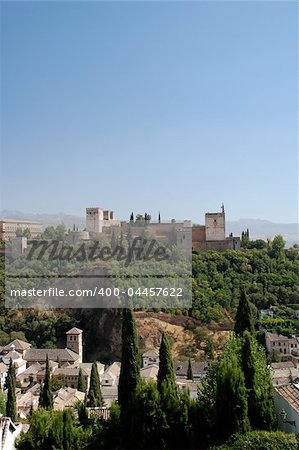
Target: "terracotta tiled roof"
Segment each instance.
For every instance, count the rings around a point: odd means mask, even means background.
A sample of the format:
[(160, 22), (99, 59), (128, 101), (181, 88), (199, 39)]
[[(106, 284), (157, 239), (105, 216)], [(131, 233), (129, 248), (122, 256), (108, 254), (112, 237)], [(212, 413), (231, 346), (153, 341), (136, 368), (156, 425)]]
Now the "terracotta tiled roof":
[[(56, 375), (73, 376), (79, 376), (79, 369), (80, 368), (76, 367), (68, 366), (70, 367), (60, 368), (55, 368), (54, 372), (53, 373), (56, 377)], [(89, 374), (83, 369), (82, 370), (82, 374), (86, 376)]]
[(159, 353), (158, 351), (153, 349), (154, 350), (149, 350), (142, 354), (144, 355), (141, 356), (146, 357), (159, 357)]
[(49, 360), (56, 361), (59, 359), (61, 361), (75, 361), (78, 359), (79, 355), (71, 350), (67, 349), (35, 349), (31, 348), (26, 350), (23, 358), (28, 361), (46, 361), (47, 355), (48, 355)]
[(0, 374), (3, 373), (7, 372), (8, 368), (5, 363), (0, 362)]
[(286, 336), (276, 333), (266, 332), (266, 337), (271, 341), (289, 341), (289, 338)]
[(120, 371), (121, 365), (119, 362), (114, 362), (105, 370), (104, 374), (109, 374), (113, 376), (114, 377), (118, 377), (120, 375)]
[(278, 369), (283, 370), (296, 367), (296, 363), (295, 363), (292, 361), (287, 361), (283, 362), (279, 362), (275, 363), (276, 362), (271, 363), (271, 366), (273, 370), (274, 370)]
[(2, 356), (2, 358), (7, 359), (11, 359), (13, 360), (21, 358), (22, 356), (21, 354), (14, 350), (10, 351), (6, 354)]
[(74, 327), (67, 332), (66, 331), (67, 336), (69, 334), (82, 334), (83, 332), (84, 331), (78, 328)]
[(2, 351), (5, 350), (10, 350), (12, 345), (13, 346), (14, 346), (17, 351), (20, 350), (25, 350), (32, 346), (31, 345), (31, 344), (27, 342), (23, 341), (19, 339), (15, 339), (10, 343), (3, 347)]
[(275, 390), (278, 394), (282, 397), (298, 412), (299, 412), (299, 385), (297, 385), (289, 384), (284, 386), (276, 387)]
[[(208, 363), (203, 361), (191, 361), (192, 373), (193, 371), (193, 376), (200, 376), (206, 373), (208, 367)], [(187, 376), (188, 366), (188, 361), (175, 361), (173, 365), (174, 367), (175, 374), (178, 376)]]
[(146, 380), (156, 380), (158, 375), (159, 367), (157, 364), (153, 364), (143, 368), (140, 371), (141, 377), (145, 379)]

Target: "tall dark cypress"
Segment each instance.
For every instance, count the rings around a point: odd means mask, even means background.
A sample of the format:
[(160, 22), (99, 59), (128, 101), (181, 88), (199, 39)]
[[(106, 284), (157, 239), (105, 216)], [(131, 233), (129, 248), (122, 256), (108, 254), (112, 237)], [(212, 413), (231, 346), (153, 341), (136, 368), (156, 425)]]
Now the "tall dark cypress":
[(175, 376), (174, 371), (172, 358), (170, 345), (167, 337), (165, 333), (162, 333), (162, 337), (159, 352), (159, 369), (157, 377), (157, 383), (159, 391), (161, 392), (161, 388), (163, 381), (167, 385), (168, 389), (176, 390)]
[(276, 419), (273, 396), (272, 380), (269, 372), (267, 368), (266, 359), (263, 355), (263, 350), (259, 346), (254, 336), (250, 335), (249, 331), (245, 331), (242, 343), (241, 354), (241, 366), (244, 374), (245, 384), (247, 390), (248, 400), (248, 416), (253, 429), (259, 429), (270, 430), (274, 428), (276, 424)]
[(121, 368), (118, 389), (118, 402), (122, 409), (126, 408), (130, 403), (139, 381), (140, 381), (140, 368), (141, 362), (136, 329), (133, 311), (130, 309), (123, 309), (122, 332), (122, 349)]
[(247, 329), (250, 333), (254, 332), (254, 323), (251, 310), (249, 301), (244, 288), (242, 288), (239, 302), (236, 315), (235, 321), (235, 325), (234, 330), (237, 336), (242, 336)]
[(6, 383), (7, 389), (6, 413), (6, 415), (12, 419), (14, 421), (15, 421), (17, 417), (16, 396), (15, 392), (16, 384), (16, 379), (15, 368), (13, 363), (11, 359), (7, 375)]
[(87, 406), (94, 407), (99, 407), (104, 405), (101, 389), (100, 380), (96, 361), (94, 361), (92, 365), (90, 380), (90, 384), (87, 396)]
[(192, 368), (191, 361), (189, 358), (188, 364), (187, 375), (187, 379), (189, 380), (193, 380), (193, 373)]
[(220, 362), (217, 375), (216, 384), (217, 382), (215, 404), (215, 432), (219, 439), (222, 441), (226, 440), (229, 436), (237, 432), (242, 433), (249, 431), (250, 427), (248, 416), (247, 391), (246, 390), (244, 376), (240, 366), (236, 355), (231, 355), (230, 358), (226, 358)]
[(78, 391), (82, 392), (86, 392), (86, 383), (85, 379), (83, 375), (82, 369), (80, 366), (79, 370), (78, 379)]
[(53, 407), (52, 383), (51, 378), (48, 355), (47, 354), (46, 361), (45, 376), (44, 383), (41, 390), (40, 394), (39, 403), (40, 406), (46, 409), (52, 409)]

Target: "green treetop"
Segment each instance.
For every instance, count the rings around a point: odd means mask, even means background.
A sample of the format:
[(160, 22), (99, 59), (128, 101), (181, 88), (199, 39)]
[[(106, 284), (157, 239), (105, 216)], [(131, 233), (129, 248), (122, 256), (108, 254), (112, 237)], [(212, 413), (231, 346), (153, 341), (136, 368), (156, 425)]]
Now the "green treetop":
[(44, 383), (41, 389), (39, 401), (39, 405), (44, 408), (47, 409), (52, 409), (53, 407), (52, 383), (51, 378), (48, 355), (47, 354), (46, 361), (45, 376)]
[(187, 375), (187, 379), (189, 380), (193, 380), (193, 373), (192, 368), (191, 361), (189, 358), (188, 364)]
[(6, 379), (7, 392), (6, 411), (6, 416), (10, 417), (13, 421), (15, 421), (17, 417), (16, 396), (15, 390), (16, 386), (16, 380), (15, 367), (12, 361), (11, 359)]
[(86, 392), (86, 383), (85, 379), (83, 375), (82, 369), (81, 366), (79, 370), (78, 381), (78, 391), (82, 392)]
[(140, 380), (140, 366), (141, 362), (136, 329), (133, 312), (131, 309), (123, 309), (122, 336), (122, 349), (121, 368), (118, 389), (118, 402), (123, 409), (128, 406), (136, 389), (137, 385)]
[(241, 353), (241, 364), (244, 375), (248, 398), (248, 414), (251, 425), (253, 429), (257, 429), (272, 430), (276, 424), (276, 418), (274, 406), (272, 381), (270, 372), (267, 366), (264, 350), (259, 346), (254, 336), (250, 335), (249, 331), (245, 331), (242, 342)]
[(104, 406), (102, 405), (104, 404), (101, 390), (100, 379), (97, 367), (97, 364), (95, 360), (92, 365), (89, 390), (87, 396), (87, 406), (96, 407)]
[(242, 289), (235, 320), (235, 325), (234, 330), (237, 336), (242, 336), (246, 330), (250, 332), (254, 332), (254, 323), (251, 310), (249, 301), (246, 294), (245, 289)]
[(236, 355), (230, 355), (230, 358), (224, 358), (220, 363), (217, 374), (216, 383), (215, 416), (215, 430), (220, 439), (225, 439), (235, 433), (243, 433), (250, 430), (250, 426), (248, 414), (247, 394), (245, 384), (244, 376), (240, 366)]
[(162, 337), (159, 352), (159, 369), (157, 377), (157, 382), (159, 391), (161, 392), (161, 388), (163, 381), (167, 384), (170, 389), (176, 390), (175, 376), (174, 371), (172, 358), (170, 345), (167, 337), (165, 333), (162, 333)]

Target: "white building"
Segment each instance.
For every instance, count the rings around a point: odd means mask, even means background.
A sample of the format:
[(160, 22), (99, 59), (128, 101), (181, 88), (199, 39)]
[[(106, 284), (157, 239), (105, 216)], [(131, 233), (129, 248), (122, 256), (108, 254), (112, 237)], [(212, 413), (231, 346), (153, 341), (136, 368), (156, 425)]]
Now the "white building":
[(147, 367), (147, 366), (155, 364), (159, 366), (159, 352), (155, 350), (147, 350), (142, 356), (143, 364), (143, 368)]
[(289, 384), (289, 385), (277, 387), (275, 389), (274, 399), (275, 407), (278, 419), (278, 425), (279, 429), (287, 433), (299, 433), (299, 384)]
[(2, 362), (0, 362), (0, 389), (4, 390), (5, 381), (7, 374), (8, 367)]
[(11, 419), (11, 418), (0, 415), (0, 450), (14, 450), (15, 448), (15, 441), (16, 439), (20, 434), (22, 430), (22, 424), (15, 424)]
[(21, 354), (16, 351), (14, 345), (11, 345), (11, 349), (9, 352), (5, 353), (0, 356), (0, 361), (6, 365), (8, 367), (11, 361), (14, 364), (17, 376), (26, 370), (26, 362), (23, 358)]
[(23, 231), (28, 229), (32, 238), (36, 237), (42, 233), (42, 225), (39, 221), (18, 220), (4, 219), (0, 219), (0, 240), (7, 241), (12, 238), (16, 238), (16, 232), (19, 228)]
[(277, 353), (286, 358), (293, 356), (297, 356), (299, 348), (299, 340), (295, 337), (288, 338), (287, 336), (281, 335), (277, 333), (266, 332), (265, 335), (266, 347), (269, 354)]

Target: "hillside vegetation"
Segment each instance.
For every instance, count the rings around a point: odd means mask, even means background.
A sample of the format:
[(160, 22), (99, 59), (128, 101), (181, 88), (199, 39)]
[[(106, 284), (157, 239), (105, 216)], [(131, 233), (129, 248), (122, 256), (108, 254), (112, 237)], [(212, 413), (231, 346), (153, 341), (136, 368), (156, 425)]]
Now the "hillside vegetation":
[[(276, 305), (278, 311), (288, 311), (289, 315), (287, 325), (289, 331), (294, 329), (299, 330), (299, 320), (292, 318), (292, 311), (299, 309), (299, 264), (298, 249), (282, 250), (280, 245), (271, 247), (246, 249), (238, 251), (229, 250), (224, 252), (211, 251), (193, 254), (193, 308), (188, 310), (165, 310), (163, 318), (157, 311), (142, 311), (143, 317), (137, 318), (139, 333), (144, 347), (155, 347), (157, 342), (157, 333), (166, 328), (173, 332), (173, 340), (177, 342), (175, 349), (176, 356), (184, 355), (197, 358), (203, 353), (207, 343), (212, 343), (216, 349), (222, 347), (222, 340), (216, 332), (231, 330), (240, 294), (241, 285), (245, 287), (256, 314), (258, 309)], [(85, 350), (85, 359), (103, 358), (108, 361), (119, 357), (121, 349), (120, 331), (120, 316), (118, 310), (57, 310), (47, 311), (25, 310), (7, 310), (4, 305), (4, 258), (0, 257), (1, 298), (0, 309), (0, 345), (4, 345), (16, 337), (26, 340), (39, 347), (65, 346), (65, 333), (71, 326), (79, 326), (84, 330)], [(175, 323), (172, 317), (177, 317)], [(270, 321), (270, 327), (275, 326)]]

